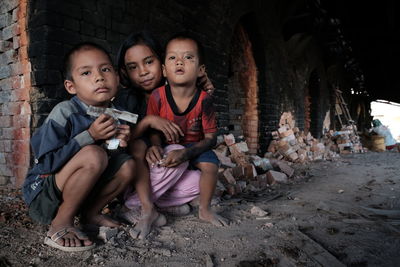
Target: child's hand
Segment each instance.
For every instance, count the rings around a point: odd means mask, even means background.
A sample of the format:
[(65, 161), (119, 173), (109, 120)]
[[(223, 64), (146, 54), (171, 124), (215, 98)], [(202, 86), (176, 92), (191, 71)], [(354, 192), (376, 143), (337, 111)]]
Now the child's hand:
[(112, 137), (116, 134), (117, 130), (117, 128), (114, 122), (114, 119), (110, 116), (105, 114), (101, 114), (90, 126), (88, 130), (89, 133), (95, 141), (100, 140), (104, 140), (108, 139)]
[(117, 126), (117, 132), (115, 138), (120, 140), (119, 146), (122, 147), (127, 147), (129, 139), (130, 139), (130, 129), (129, 125), (124, 125), (122, 124)]
[(204, 75), (198, 78), (197, 81), (197, 86), (204, 91), (205, 91), (210, 95), (212, 95), (215, 89), (211, 81), (208, 77), (206, 72), (204, 72)]
[(150, 115), (148, 116), (151, 120), (150, 127), (157, 130), (162, 131), (166, 138), (168, 142), (175, 143), (179, 143), (180, 139), (181, 136), (185, 136), (183, 132), (179, 126), (173, 122), (158, 116), (152, 116)]
[(176, 150), (173, 150), (168, 153), (164, 158), (162, 163), (161, 166), (170, 168), (173, 167), (177, 166), (182, 163), (188, 160), (187, 157), (186, 153), (186, 149), (180, 149)]
[(149, 147), (146, 153), (146, 160), (151, 167), (152, 167), (157, 164), (162, 160), (163, 148), (162, 150), (161, 146), (152, 146), (150, 147)]

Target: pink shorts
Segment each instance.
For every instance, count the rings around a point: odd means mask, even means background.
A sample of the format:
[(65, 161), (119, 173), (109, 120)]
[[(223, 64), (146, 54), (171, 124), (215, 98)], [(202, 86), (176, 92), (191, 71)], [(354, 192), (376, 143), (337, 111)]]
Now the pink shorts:
[[(185, 162), (174, 168), (159, 167), (157, 166), (150, 168), (150, 176), (152, 192), (152, 199), (158, 207), (166, 207), (182, 205), (189, 202), (199, 196), (200, 190), (199, 186), (200, 178), (200, 170), (187, 170), (189, 162)], [(134, 192), (125, 194), (125, 205), (130, 209), (141, 205), (140, 201), (136, 192)], [(173, 144), (164, 148), (164, 154), (167, 154), (169, 151), (186, 148), (180, 145)]]

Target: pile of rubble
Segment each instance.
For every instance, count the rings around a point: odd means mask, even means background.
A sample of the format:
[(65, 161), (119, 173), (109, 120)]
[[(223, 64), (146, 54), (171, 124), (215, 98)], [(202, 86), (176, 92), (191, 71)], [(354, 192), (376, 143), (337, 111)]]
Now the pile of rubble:
[(242, 140), (237, 142), (232, 134), (231, 134), (218, 137), (221, 139), (220, 144), (214, 151), (217, 155), (221, 163), (219, 170), (219, 176), (216, 193), (218, 195), (225, 193), (232, 196), (247, 191), (257, 191), (262, 190), (276, 183), (286, 183), (291, 176), (292, 178), (294, 174), (294, 170), (287, 162), (280, 160), (266, 157), (262, 158), (256, 155), (247, 155), (248, 147), (246, 142)]
[(285, 123), (276, 131), (272, 131), (272, 140), (268, 148), (267, 157), (273, 157), (279, 159), (284, 159), (288, 161), (302, 163), (307, 161), (322, 160), (330, 160), (339, 157), (338, 153), (342, 154), (355, 153), (362, 153), (366, 151), (362, 146), (359, 135), (356, 132), (355, 126), (351, 125), (343, 127), (341, 131), (335, 131), (331, 130), (326, 132), (320, 140), (313, 137), (309, 132), (306, 134), (297, 127), (291, 126), (295, 123)]
[(294, 121), (291, 117), (282, 120), (277, 131), (272, 132), (273, 139), (270, 143), (268, 149), (263, 158), (256, 155), (248, 155), (248, 147), (246, 142), (242, 139), (235, 140), (235, 137), (231, 134), (219, 136), (219, 145), (214, 151), (217, 155), (221, 163), (219, 171), (219, 179), (217, 189), (217, 194), (221, 195), (225, 192), (230, 195), (234, 195), (246, 191), (255, 191), (262, 190), (271, 185), (277, 183), (286, 183), (290, 177), (294, 175), (294, 170), (290, 165), (293, 163), (304, 163), (316, 160), (333, 160), (339, 157), (339, 154), (366, 152), (361, 144), (360, 139), (352, 125), (344, 128), (340, 131), (327, 131), (321, 139), (321, 141), (315, 138), (309, 133), (306, 134), (297, 127), (294, 126)]
[(341, 154), (358, 153), (363, 153), (367, 151), (367, 149), (363, 147), (361, 143), (360, 136), (356, 134), (357, 130), (355, 125), (350, 125), (349, 126), (345, 126), (339, 131), (330, 131), (325, 135), (326, 139), (332, 141), (331, 150), (335, 151)]

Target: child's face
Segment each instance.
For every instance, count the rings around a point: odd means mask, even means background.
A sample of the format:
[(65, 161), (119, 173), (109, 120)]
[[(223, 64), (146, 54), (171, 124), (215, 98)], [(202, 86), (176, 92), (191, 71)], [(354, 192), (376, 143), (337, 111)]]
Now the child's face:
[(72, 56), (71, 63), (72, 61), (71, 68), (72, 80), (66, 80), (64, 83), (66, 90), (71, 94), (76, 94), (79, 99), (87, 105), (100, 106), (107, 107), (111, 100), (117, 93), (117, 87), (119, 83), (119, 79), (107, 55), (102, 51), (95, 48), (88, 48), (90, 49), (76, 51)]
[(151, 91), (155, 89), (159, 85), (162, 78), (162, 73), (160, 60), (157, 57), (149, 47), (145, 45), (140, 44), (132, 47), (127, 50), (124, 59), (127, 75), (134, 86), (142, 89), (146, 91)]
[(187, 39), (174, 39), (167, 44), (165, 62), (163, 66), (163, 74), (168, 80), (171, 86), (177, 85), (182, 86), (194, 86), (198, 77), (203, 76), (205, 70), (204, 65), (199, 65), (198, 49), (196, 44), (193, 40)]

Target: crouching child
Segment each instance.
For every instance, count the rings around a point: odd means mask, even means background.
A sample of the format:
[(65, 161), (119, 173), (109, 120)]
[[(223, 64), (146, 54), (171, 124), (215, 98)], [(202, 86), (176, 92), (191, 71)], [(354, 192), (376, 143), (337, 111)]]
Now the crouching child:
[(28, 173), (23, 188), (24, 199), (29, 207), (29, 214), (35, 221), (45, 224), (50, 224), (45, 240), (45, 244), (66, 251), (81, 251), (88, 250), (94, 247), (94, 243), (88, 236), (75, 226), (74, 221), (76, 215), (80, 215), (80, 223), (100, 226), (117, 227), (120, 223), (101, 213), (102, 208), (112, 200), (125, 189), (127, 185), (132, 183), (134, 176), (134, 160), (121, 149), (110, 154), (105, 147), (108, 139), (119, 139), (119, 147), (126, 147), (130, 133), (130, 128), (110, 116), (103, 114), (96, 118), (86, 114), (89, 106), (106, 108), (111, 106), (111, 101), (116, 94), (119, 79), (108, 53), (99, 45), (91, 43), (81, 43), (72, 48), (66, 56), (64, 62), (65, 88), (70, 94), (74, 95), (70, 100), (62, 102), (55, 106), (41, 127), (36, 131), (31, 140), (31, 145), (34, 155), (34, 165)]

